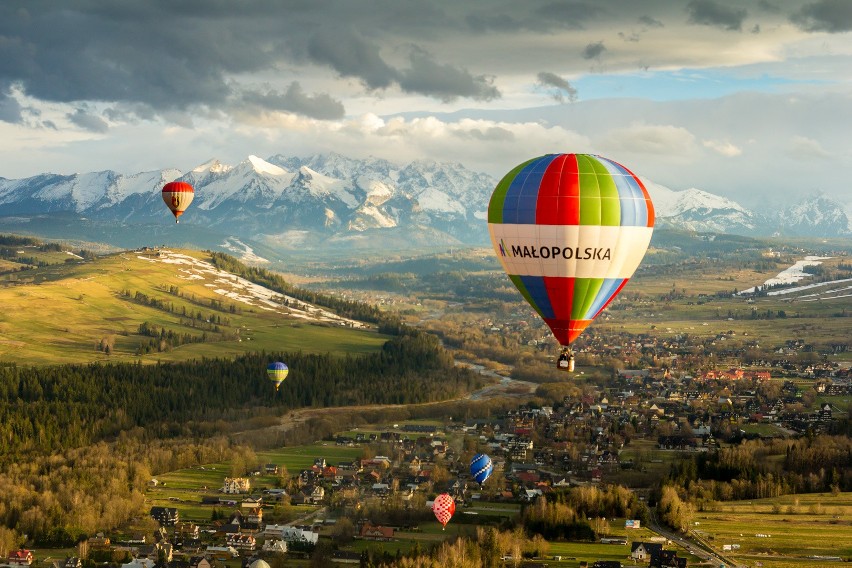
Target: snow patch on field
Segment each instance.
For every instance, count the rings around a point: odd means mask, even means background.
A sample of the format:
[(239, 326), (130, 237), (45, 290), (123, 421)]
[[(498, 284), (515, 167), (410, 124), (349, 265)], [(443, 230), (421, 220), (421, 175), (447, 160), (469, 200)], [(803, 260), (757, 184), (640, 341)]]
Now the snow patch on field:
[(209, 263), (190, 256), (161, 249), (156, 255), (136, 255), (139, 260), (179, 265), (179, 278), (187, 280), (204, 280), (204, 287), (213, 288), (213, 292), (240, 303), (285, 316), (311, 321), (330, 323), (356, 328), (365, 328), (362, 322), (342, 317), (330, 311), (277, 292), (251, 282), (233, 274), (219, 269)]
[(222, 247), (236, 254), (241, 261), (251, 263), (268, 263), (269, 260), (257, 255), (251, 247), (234, 237), (229, 237), (222, 243)]
[[(848, 282), (852, 282), (852, 278), (848, 279), (844, 279), (818, 283), (790, 288), (786, 288), (782, 290), (772, 291), (767, 293), (768, 296), (774, 296), (795, 293), (802, 291)], [(852, 287), (846, 287), (839, 290), (828, 291), (824, 293), (838, 292), (838, 291), (852, 288)], [(816, 296), (821, 294), (808, 294), (801, 297)]]
[[(816, 266), (833, 257), (806, 256), (803, 260), (797, 261), (795, 264), (781, 272), (776, 276), (765, 281), (761, 287), (789, 284), (795, 283), (803, 279), (812, 276), (805, 272), (804, 268), (808, 266)], [(754, 293), (758, 287), (754, 287), (741, 291), (740, 294), (747, 294)], [(782, 291), (768, 292), (767, 295), (773, 295), (785, 293), (790, 289), (786, 289)]]

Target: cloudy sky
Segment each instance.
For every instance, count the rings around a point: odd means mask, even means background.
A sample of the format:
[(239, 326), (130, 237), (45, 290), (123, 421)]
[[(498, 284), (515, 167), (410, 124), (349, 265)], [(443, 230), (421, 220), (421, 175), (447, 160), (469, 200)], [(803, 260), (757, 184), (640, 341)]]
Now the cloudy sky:
[(186, 171), (214, 157), (233, 165), (251, 155), (303, 155), (333, 151), (352, 157), (377, 156), (402, 163), (415, 159), (454, 161), (498, 177), (524, 159), (551, 152), (595, 152), (624, 163), (638, 174), (676, 190), (697, 187), (757, 207), (822, 192), (852, 208), (852, 0), (64, 0), (6, 0), (0, 3), (0, 177), (21, 178), (45, 172), (70, 173), (112, 169), (126, 174), (172, 167)]

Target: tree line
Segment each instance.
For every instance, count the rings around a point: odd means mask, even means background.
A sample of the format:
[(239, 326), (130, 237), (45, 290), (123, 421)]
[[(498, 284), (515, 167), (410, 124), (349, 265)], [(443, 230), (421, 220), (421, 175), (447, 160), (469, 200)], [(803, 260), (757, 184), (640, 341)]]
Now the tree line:
[[(13, 365), (0, 368), (0, 463), (29, 451), (46, 452), (91, 444), (130, 428), (143, 427), (152, 439), (180, 435), (209, 435), (208, 423), (239, 419), (264, 407), (284, 412), (292, 408), (377, 404), (404, 404), (437, 401), (458, 397), (481, 386), (480, 376), (454, 365), (451, 356), (439, 346), (438, 339), (416, 331), (392, 338), (379, 352), (360, 356), (346, 355), (291, 353), (251, 353), (232, 360), (218, 359), (151, 365), (119, 363), (79, 365), (33, 368)], [(287, 362), (291, 374), (277, 393), (266, 377), (266, 365), (275, 359)]]

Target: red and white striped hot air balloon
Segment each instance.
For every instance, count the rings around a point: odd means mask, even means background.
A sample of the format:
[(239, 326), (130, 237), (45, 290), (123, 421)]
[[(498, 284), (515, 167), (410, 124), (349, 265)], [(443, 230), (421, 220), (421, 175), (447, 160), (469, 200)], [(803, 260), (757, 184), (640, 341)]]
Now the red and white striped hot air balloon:
[(162, 190), (162, 198), (175, 217), (177, 223), (180, 217), (191, 203), (194, 196), (194, 190), (191, 184), (180, 181), (174, 181), (166, 184)]

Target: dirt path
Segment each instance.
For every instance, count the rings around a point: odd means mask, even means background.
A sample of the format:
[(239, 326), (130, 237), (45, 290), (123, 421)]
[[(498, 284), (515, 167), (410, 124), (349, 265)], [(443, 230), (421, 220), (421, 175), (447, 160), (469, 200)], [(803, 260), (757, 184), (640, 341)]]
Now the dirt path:
[(467, 363), (459, 363), (498, 381), (466, 395), (442, 401), (412, 404), (392, 404), (360, 405), (320, 408), (304, 408), (293, 410), (282, 417), (279, 424), (267, 428), (277, 432), (286, 432), (312, 419), (347, 415), (361, 411), (368, 411), (425, 407), (439, 405), (461, 400), (480, 401), (501, 397), (507, 397), (524, 398), (532, 395), (537, 387), (535, 383), (515, 380), (490, 371), (479, 365)]

